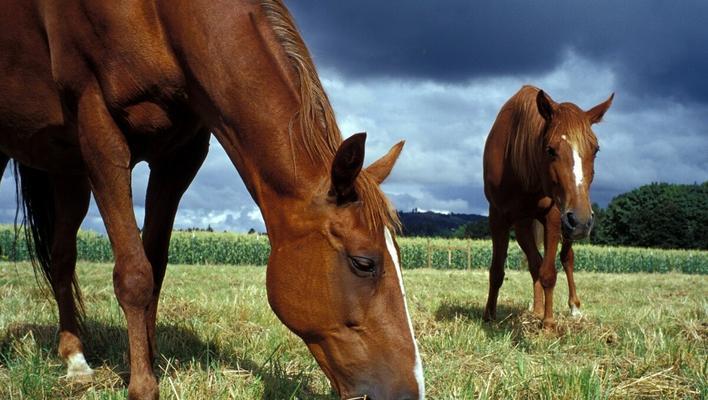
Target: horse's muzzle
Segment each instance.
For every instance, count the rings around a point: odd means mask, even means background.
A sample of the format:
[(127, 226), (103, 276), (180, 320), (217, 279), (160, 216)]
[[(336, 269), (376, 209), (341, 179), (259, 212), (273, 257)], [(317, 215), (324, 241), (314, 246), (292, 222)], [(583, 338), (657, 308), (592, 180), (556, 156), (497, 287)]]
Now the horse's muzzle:
[(561, 214), (561, 220), (562, 234), (565, 239), (576, 240), (584, 239), (588, 237), (594, 224), (594, 213), (591, 213), (588, 218), (584, 218), (578, 217), (572, 210)]

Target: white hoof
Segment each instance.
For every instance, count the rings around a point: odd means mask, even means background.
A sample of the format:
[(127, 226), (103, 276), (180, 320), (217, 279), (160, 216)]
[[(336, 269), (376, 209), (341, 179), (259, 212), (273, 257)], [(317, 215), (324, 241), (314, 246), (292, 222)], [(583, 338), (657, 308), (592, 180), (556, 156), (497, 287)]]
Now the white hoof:
[(571, 309), (570, 313), (572, 317), (579, 318), (583, 315), (579, 308), (574, 305), (571, 305)]
[(67, 378), (84, 378), (92, 376), (94, 372), (87, 363), (83, 354), (79, 352), (72, 355), (68, 357), (67, 362), (68, 366), (67, 373)]
[(529, 302), (528, 309), (529, 312), (533, 312), (533, 302)]

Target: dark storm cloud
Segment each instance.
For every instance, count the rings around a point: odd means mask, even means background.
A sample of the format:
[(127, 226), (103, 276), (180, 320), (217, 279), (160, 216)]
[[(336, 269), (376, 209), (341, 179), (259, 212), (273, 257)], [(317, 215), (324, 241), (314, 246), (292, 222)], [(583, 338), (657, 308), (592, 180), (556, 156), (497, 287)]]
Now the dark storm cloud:
[[(409, 210), (413, 208), (457, 212), (487, 213), (488, 205), (483, 193), (482, 156), (487, 134), (502, 104), (524, 84), (532, 83), (545, 89), (556, 100), (573, 102), (586, 109), (602, 101), (614, 90), (618, 94), (604, 122), (594, 127), (602, 148), (595, 165), (592, 200), (605, 206), (614, 196), (650, 182), (694, 183), (708, 180), (708, 124), (708, 28), (708, 2), (674, 1), (496, 1), (475, 3), (468, 1), (297, 1), (287, 1), (312, 52), (344, 136), (367, 130), (366, 164), (373, 162), (401, 139), (407, 140), (403, 152), (383, 188), (398, 209)], [(199, 227), (241, 231), (266, 229), (259, 212), (230, 160), (214, 139), (208, 158), (182, 200), (175, 224), (176, 228)], [(0, 188), (0, 223), (13, 222), (15, 213), (14, 183), (7, 173)], [(135, 208), (138, 224), (142, 225), (148, 169), (141, 163), (133, 173)], [(103, 223), (94, 204), (83, 226), (103, 232)]]
[(411, 79), (427, 79), (452, 82), (477, 78), (521, 73), (536, 74), (550, 69), (561, 61), (565, 51), (572, 50), (594, 61), (611, 64), (620, 75), (619, 85), (638, 94), (659, 94), (689, 101), (708, 102), (708, 1), (533, 1), (523, 0), (476, 2), (459, 0), (447, 1), (385, 1), (363, 0), (339, 2), (287, 1), (319, 66), (334, 69), (352, 79), (372, 77)]

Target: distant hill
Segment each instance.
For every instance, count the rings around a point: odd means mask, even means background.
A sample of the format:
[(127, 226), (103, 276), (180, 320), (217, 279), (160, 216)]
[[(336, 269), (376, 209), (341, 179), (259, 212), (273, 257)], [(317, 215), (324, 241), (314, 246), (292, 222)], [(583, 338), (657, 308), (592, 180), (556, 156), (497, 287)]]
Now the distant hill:
[(446, 214), (429, 211), (422, 212), (414, 208), (411, 212), (398, 211), (403, 227), (403, 236), (431, 236), (448, 237), (452, 236), (459, 227), (471, 223), (481, 221), (486, 221), (487, 217), (475, 214), (460, 214), (452, 213)]

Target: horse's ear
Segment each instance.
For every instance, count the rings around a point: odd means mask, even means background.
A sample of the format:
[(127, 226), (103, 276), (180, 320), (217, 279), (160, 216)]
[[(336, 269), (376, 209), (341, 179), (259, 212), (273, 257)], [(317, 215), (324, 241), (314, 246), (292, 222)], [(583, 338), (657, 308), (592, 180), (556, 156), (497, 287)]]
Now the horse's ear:
[(357, 198), (354, 185), (356, 178), (360, 172), (364, 161), (366, 133), (358, 133), (353, 135), (341, 143), (332, 162), (331, 173), (331, 185), (332, 194), (336, 196), (337, 204), (344, 204), (353, 201)]
[(366, 171), (380, 184), (387, 178), (396, 162), (403, 148), (405, 141), (400, 141), (391, 148), (388, 153), (367, 167)]
[(587, 117), (592, 125), (601, 121), (604, 115), (611, 105), (614, 97), (614, 93), (612, 93), (610, 97), (604, 102), (585, 112)]
[(541, 116), (548, 122), (550, 122), (553, 116), (553, 108), (552, 101), (548, 95), (542, 90), (539, 90), (536, 97), (536, 101), (538, 110)]

